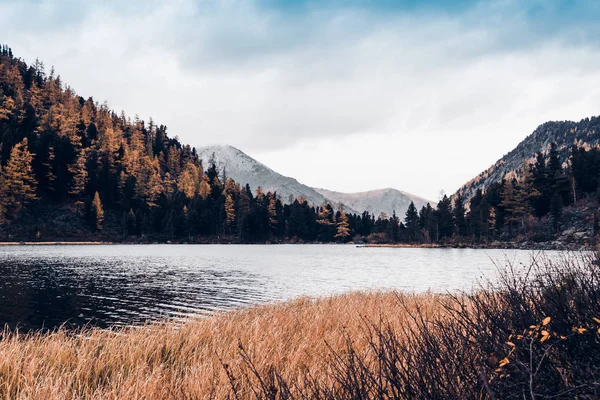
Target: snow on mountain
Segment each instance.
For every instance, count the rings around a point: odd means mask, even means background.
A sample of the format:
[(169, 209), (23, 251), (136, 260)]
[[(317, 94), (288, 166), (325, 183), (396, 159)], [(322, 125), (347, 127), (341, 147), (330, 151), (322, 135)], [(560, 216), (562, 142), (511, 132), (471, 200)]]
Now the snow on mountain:
[(383, 212), (390, 216), (395, 212), (398, 217), (402, 220), (407, 209), (411, 201), (414, 203), (418, 210), (429, 202), (434, 207), (435, 203), (415, 195), (391, 188), (382, 189), (355, 193), (342, 193), (320, 188), (315, 188), (315, 190), (327, 198), (337, 203), (341, 202), (348, 207), (357, 210), (361, 212), (366, 211), (376, 216)]
[(283, 176), (236, 148), (228, 145), (216, 145), (196, 149), (206, 168), (212, 155), (220, 172), (225, 168), (226, 175), (241, 184), (249, 184), (253, 191), (260, 185), (264, 191), (276, 192), (281, 198), (286, 203), (295, 198), (304, 197), (310, 204), (318, 206), (324, 203), (329, 203), (336, 207), (339, 202), (343, 203), (347, 212), (352, 213), (361, 213), (366, 210), (377, 217), (382, 211), (391, 216), (394, 210), (401, 219), (412, 200), (419, 209), (429, 201), (419, 197), (393, 189), (384, 189), (358, 193), (342, 193), (307, 186), (290, 177)]
[(309, 186), (299, 183), (296, 179), (284, 176), (278, 173), (234, 147), (227, 145), (206, 146), (197, 150), (206, 168), (213, 154), (217, 166), (220, 172), (225, 168), (226, 175), (242, 185), (249, 184), (253, 191), (260, 185), (265, 192), (269, 191), (277, 193), (281, 198), (283, 202), (288, 203), (290, 199), (294, 199), (303, 196), (310, 204), (318, 206), (324, 203), (330, 202), (329, 200)]

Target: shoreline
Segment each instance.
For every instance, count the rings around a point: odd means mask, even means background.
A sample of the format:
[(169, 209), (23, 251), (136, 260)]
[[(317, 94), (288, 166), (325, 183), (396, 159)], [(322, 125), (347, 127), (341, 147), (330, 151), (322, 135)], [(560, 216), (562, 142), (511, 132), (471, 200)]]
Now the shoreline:
[[(358, 248), (385, 248), (408, 249), (418, 248), (423, 249), (474, 249), (522, 250), (543, 251), (549, 250), (568, 251), (588, 251), (592, 250), (596, 247), (591, 244), (555, 242), (546, 243), (518, 242), (498, 242), (486, 244), (467, 244), (463, 243), (451, 244), (410, 244), (406, 243), (374, 244), (363, 244), (350, 242), (344, 245), (354, 246)], [(260, 243), (210, 242), (193, 243), (187, 242), (123, 242), (101, 241), (0, 241), (0, 246), (72, 246), (95, 245), (289, 245), (341, 245), (341, 243), (322, 243), (318, 242), (310, 243)]]
[(31, 242), (27, 241), (11, 242), (3, 241), (5, 242), (0, 242), (0, 246), (16, 246), (23, 245), (21, 246), (32, 245), (46, 245), (44, 246), (53, 245), (111, 245), (116, 243), (114, 242), (88, 241), (49, 241)]

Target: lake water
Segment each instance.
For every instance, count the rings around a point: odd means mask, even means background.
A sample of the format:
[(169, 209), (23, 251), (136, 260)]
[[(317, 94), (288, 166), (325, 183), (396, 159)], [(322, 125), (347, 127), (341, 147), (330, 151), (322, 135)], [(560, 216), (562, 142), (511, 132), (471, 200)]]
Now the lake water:
[(517, 263), (528, 263), (534, 253), (528, 251), (502, 250), (385, 248), (360, 248), (350, 245), (84, 245), (64, 246), (0, 246), (0, 325), (18, 326), (24, 329), (54, 328), (62, 324), (73, 327), (89, 324), (102, 327), (136, 323), (163, 318), (178, 318), (302, 296), (324, 296), (353, 290), (392, 289), (415, 292), (427, 291), (444, 292), (471, 289), (478, 279), (496, 275), (495, 263), (504, 264), (507, 259)]

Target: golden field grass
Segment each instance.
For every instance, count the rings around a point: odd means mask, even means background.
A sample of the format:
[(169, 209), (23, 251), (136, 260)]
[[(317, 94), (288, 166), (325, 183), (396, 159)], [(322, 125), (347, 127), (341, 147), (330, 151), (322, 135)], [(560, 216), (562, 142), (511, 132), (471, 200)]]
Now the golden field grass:
[(368, 339), (365, 333), (365, 320), (376, 322), (383, 316), (394, 328), (410, 323), (407, 311), (418, 306), (425, 314), (442, 312), (436, 294), (407, 295), (390, 292), (354, 293), (319, 299), (302, 298), (284, 303), (262, 306), (220, 314), (205, 319), (191, 320), (183, 324), (169, 323), (109, 331), (93, 329), (77, 333), (62, 331), (46, 334), (23, 335), (5, 332), (0, 341), (0, 399), (183, 399), (228, 398), (231, 394), (230, 381), (223, 365), (228, 365), (235, 375), (241, 393), (249, 389), (243, 373), (244, 364), (240, 352), (240, 345), (247, 350), (259, 371), (266, 372), (272, 367), (287, 380), (292, 381), (304, 371), (325, 371), (333, 350), (342, 353), (347, 346), (346, 337), (351, 337), (357, 354), (368, 349)]

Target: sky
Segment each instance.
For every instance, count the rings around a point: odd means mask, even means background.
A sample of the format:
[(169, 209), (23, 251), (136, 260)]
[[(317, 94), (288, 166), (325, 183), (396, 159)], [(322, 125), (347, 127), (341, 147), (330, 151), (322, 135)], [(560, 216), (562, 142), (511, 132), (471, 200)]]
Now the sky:
[(10, 45), (15, 55), (32, 64), (38, 57), (80, 95), (108, 103), (111, 108), (168, 126), (168, 134), (197, 147), (214, 144), (231, 144), (280, 173), (291, 176), (308, 185), (347, 192), (393, 187), (437, 201), (442, 190), (449, 194), (504, 155), (542, 123), (549, 120), (576, 120), (600, 114), (600, 5), (599, 1), (513, 0), (481, 1), (405, 0), (168, 0), (92, 1), (0, 0), (0, 42)]

